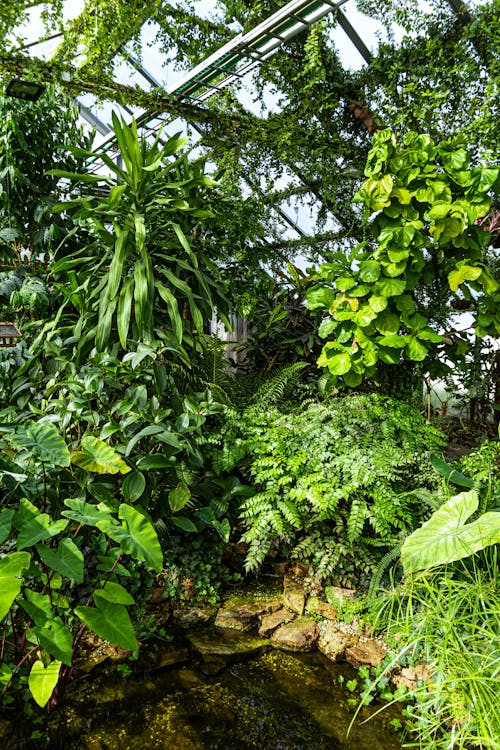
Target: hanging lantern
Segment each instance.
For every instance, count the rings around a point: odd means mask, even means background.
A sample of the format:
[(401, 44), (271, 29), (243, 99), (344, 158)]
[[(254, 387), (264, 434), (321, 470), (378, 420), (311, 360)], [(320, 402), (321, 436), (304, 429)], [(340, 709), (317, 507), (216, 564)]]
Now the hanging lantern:
[(17, 339), (21, 338), (21, 333), (13, 323), (9, 322), (0, 322), (0, 347), (3, 348), (16, 347)]

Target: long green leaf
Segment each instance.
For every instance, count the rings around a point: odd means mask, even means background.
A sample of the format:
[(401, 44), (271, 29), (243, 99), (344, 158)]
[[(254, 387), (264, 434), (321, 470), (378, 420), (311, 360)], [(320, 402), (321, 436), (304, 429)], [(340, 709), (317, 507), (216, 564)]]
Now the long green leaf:
[(109, 268), (107, 290), (109, 299), (112, 300), (116, 295), (119, 289), (122, 280), (123, 268), (128, 255), (128, 238), (129, 234), (128, 230), (121, 230), (116, 224), (114, 228), (116, 236), (113, 258)]
[(156, 281), (156, 287), (161, 297), (167, 303), (167, 307), (172, 328), (175, 337), (179, 344), (182, 343), (183, 333), (183, 325), (181, 316), (179, 312), (178, 304), (176, 299), (172, 292), (160, 282)]
[(195, 267), (196, 269), (198, 266), (198, 261), (196, 256), (192, 250), (186, 237), (179, 224), (172, 222), (172, 226), (177, 237), (181, 245)]
[(128, 331), (129, 331), (132, 306), (134, 281), (132, 277), (128, 277), (122, 287), (118, 303), (117, 318), (117, 328), (120, 342), (124, 350), (127, 348)]

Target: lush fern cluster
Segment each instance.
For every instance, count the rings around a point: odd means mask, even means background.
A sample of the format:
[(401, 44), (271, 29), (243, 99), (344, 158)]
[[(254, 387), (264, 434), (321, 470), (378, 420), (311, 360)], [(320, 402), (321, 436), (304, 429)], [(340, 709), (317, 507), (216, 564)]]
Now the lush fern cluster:
[(435, 481), (428, 455), (443, 444), (441, 434), (427, 423), (414, 408), (406, 404), (375, 395), (358, 394), (334, 399), (327, 403), (312, 403), (298, 411), (287, 413), (274, 408), (251, 407), (242, 413), (228, 409), (221, 443), (214, 457), (214, 468), (221, 474), (239, 468), (254, 491), (240, 505), (240, 517), (244, 531), (242, 540), (250, 544), (246, 564), (248, 570), (257, 568), (271, 550), (279, 549), (299, 559), (312, 562), (317, 578), (335, 580), (346, 584), (369, 576), (387, 550), (423, 521), (429, 510), (421, 498), (421, 487), (431, 487)]

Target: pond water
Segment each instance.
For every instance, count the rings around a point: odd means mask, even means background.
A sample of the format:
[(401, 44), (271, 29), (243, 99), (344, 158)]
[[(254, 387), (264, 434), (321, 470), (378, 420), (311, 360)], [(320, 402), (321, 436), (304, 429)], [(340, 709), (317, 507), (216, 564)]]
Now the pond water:
[[(377, 709), (364, 709), (347, 739), (347, 732), (354, 709), (347, 703), (353, 696), (337, 682), (341, 673), (349, 680), (357, 674), (347, 665), (333, 664), (320, 654), (299, 654), (265, 649), (252, 658), (227, 663), (224, 668), (212, 665), (185, 650), (188, 659), (169, 667), (144, 672), (140, 677), (113, 671), (91, 672), (76, 679), (66, 695), (63, 705), (51, 714), (43, 748), (70, 750), (395, 750), (401, 746), (400, 738), (387, 723), (397, 714), (384, 711), (371, 721), (360, 723)], [(6, 744), (8, 748), (41, 747), (19, 737)], [(180, 648), (171, 644), (168, 649)]]

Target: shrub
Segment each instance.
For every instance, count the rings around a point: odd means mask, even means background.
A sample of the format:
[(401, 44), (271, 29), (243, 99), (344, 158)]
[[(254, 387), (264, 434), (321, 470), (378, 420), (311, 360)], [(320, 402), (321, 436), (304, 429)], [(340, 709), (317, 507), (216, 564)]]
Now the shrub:
[(425, 488), (436, 484), (428, 454), (442, 445), (442, 436), (409, 405), (375, 395), (356, 394), (322, 403), (313, 403), (299, 411), (284, 413), (274, 407), (261, 412), (251, 407), (241, 414), (230, 410), (213, 463), (217, 472), (229, 471), (238, 466), (252, 489), (240, 504), (240, 517), (244, 531), (242, 540), (250, 544), (245, 567), (251, 571), (259, 566), (269, 552), (279, 550), (312, 564), (316, 578), (335, 580), (340, 583), (358, 583), (370, 576), (385, 553), (424, 520), (427, 513)]

